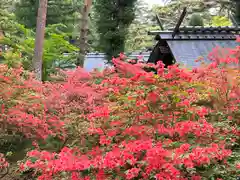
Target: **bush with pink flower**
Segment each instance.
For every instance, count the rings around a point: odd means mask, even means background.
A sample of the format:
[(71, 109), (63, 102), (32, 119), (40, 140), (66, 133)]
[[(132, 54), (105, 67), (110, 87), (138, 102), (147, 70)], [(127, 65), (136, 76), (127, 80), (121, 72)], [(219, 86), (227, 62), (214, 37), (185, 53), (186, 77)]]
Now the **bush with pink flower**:
[[(132, 64), (125, 62), (123, 53), (119, 58), (112, 59), (116, 69), (107, 69), (101, 72), (86, 73), (80, 67), (73, 72), (62, 72), (61, 81), (36, 85), (33, 80), (22, 80), (19, 86), (15, 86), (14, 91), (24, 87), (24, 91), (19, 95), (25, 95), (21, 102), (22, 106), (13, 104), (15, 96), (11, 96), (9, 100), (3, 101), (3, 106), (8, 108), (5, 114), (5, 121), (9, 126), (4, 130), (19, 132), (35, 142), (35, 147), (28, 151), (24, 160), (19, 167), (22, 172), (31, 170), (37, 179), (71, 179), (75, 180), (88, 179), (140, 179), (177, 180), (224, 179), (228, 180), (235, 179), (240, 173), (239, 167), (240, 159), (239, 149), (240, 145), (240, 129), (239, 125), (240, 111), (240, 69), (227, 64), (232, 63), (238, 64), (239, 56), (239, 47), (230, 51), (223, 58), (214, 52), (210, 54), (213, 62), (195, 69), (190, 70), (173, 65), (164, 70), (164, 64), (150, 65), (157, 73), (143, 71), (142, 63)], [(60, 145), (57, 149), (46, 147), (40, 139), (47, 136), (55, 137), (61, 135), (58, 141)], [(30, 97), (36, 101), (43, 103), (42, 106), (34, 104)], [(6, 82), (9, 75), (2, 74), (2, 78)], [(10, 113), (11, 107), (15, 109), (14, 114)], [(14, 125), (12, 130), (10, 125)]]

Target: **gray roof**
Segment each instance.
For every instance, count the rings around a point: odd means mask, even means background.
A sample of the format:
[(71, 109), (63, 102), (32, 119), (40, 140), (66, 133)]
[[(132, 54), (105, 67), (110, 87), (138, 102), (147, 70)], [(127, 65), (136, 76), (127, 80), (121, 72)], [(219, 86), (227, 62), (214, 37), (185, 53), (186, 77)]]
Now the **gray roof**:
[(183, 41), (173, 40), (168, 40), (167, 42), (177, 63), (180, 63), (190, 67), (194, 67), (199, 66), (200, 62), (196, 62), (194, 61), (200, 57), (204, 57), (204, 62), (209, 62), (208, 56), (211, 51), (215, 48), (217, 47), (226, 48), (233, 48), (239, 45), (238, 44), (238, 43), (232, 40), (211, 40), (197, 41), (181, 40)]
[(236, 36), (239, 35), (240, 28), (236, 27), (182, 27), (184, 28), (179, 28), (175, 35), (172, 31), (161, 31), (151, 32), (152, 34), (156, 34), (156, 40), (161, 41), (166, 41), (177, 63), (180, 63), (192, 67), (198, 66), (200, 62), (196, 62), (194, 61), (200, 57), (203, 57), (205, 62), (208, 62), (208, 56), (211, 51), (216, 47), (225, 48), (234, 48), (239, 45), (236, 41)]

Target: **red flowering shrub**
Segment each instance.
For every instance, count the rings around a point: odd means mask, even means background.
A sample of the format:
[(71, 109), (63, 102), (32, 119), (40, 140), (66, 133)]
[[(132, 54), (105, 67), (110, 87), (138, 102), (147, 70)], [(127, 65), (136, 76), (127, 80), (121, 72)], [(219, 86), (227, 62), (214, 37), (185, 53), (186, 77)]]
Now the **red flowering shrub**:
[(71, 139), (60, 152), (53, 152), (34, 150), (28, 153), (29, 160), (20, 166), (20, 170), (31, 168), (41, 174), (38, 179), (60, 179), (64, 177), (71, 179), (133, 179), (184, 180), (190, 179), (194, 180), (205, 179), (234, 179), (240, 173), (239, 166), (240, 154), (235, 150), (239, 147), (240, 87), (240, 69), (225, 65), (230, 62), (237, 63), (236, 51), (231, 51), (223, 58), (210, 54), (214, 63), (193, 70), (179, 69), (176, 65), (169, 67), (167, 72), (161, 63), (155, 66), (157, 75), (143, 71), (138, 64), (134, 65), (123, 62), (120, 57), (112, 60), (119, 72), (107, 71), (100, 73), (85, 73), (80, 69), (67, 75), (66, 81), (48, 85), (47, 100), (47, 107), (49, 111), (55, 113), (69, 125), (68, 138)]
[(4, 154), (0, 153), (0, 178), (2, 178), (6, 175), (7, 175), (9, 170), (8, 167), (9, 169), (9, 164), (6, 159), (5, 160)]
[[(4, 65), (0, 65), (0, 89), (1, 87), (0, 96), (0, 178), (12, 173), (12, 168), (11, 164), (15, 164), (17, 160), (24, 158), (27, 148), (31, 148), (31, 141), (35, 146), (37, 141), (45, 141), (49, 137), (57, 137), (61, 139), (65, 137), (64, 123), (55, 115), (49, 112), (46, 105), (46, 96), (44, 95), (45, 85), (37, 81), (28, 73), (21, 68), (10, 69)], [(11, 173), (7, 171), (10, 169)], [(4, 155), (6, 155), (6, 160), (4, 156)]]
[[(103, 74), (96, 72), (88, 73), (79, 67), (75, 71), (61, 72), (61, 78), (64, 80), (54, 83), (46, 84), (47, 88), (47, 93), (45, 90), (45, 95), (47, 99), (47, 106), (50, 112), (54, 112), (62, 121), (66, 122), (67, 127), (69, 128), (68, 135), (70, 139), (81, 136), (87, 133), (90, 126), (87, 116), (90, 113), (97, 111), (98, 106), (108, 102), (107, 99), (102, 98), (107, 94), (107, 87), (104, 87), (96, 82), (99, 81), (103, 78)], [(104, 73), (109, 74), (108, 71)]]
[(0, 96), (0, 104), (1, 108), (0, 121), (0, 129), (1, 133), (22, 133), (25, 137), (35, 139), (46, 139), (50, 135), (58, 135), (62, 137), (64, 136), (63, 122), (61, 122), (57, 116), (53, 116), (47, 112), (45, 98), (43, 93), (44, 85), (39, 82), (34, 80), (30, 73), (24, 72), (22, 68), (10, 69), (4, 65), (0, 65), (0, 85), (1, 89)]
[[(209, 56), (213, 63), (191, 70), (180, 68), (176, 65), (169, 67), (167, 71), (162, 64), (152, 65), (147, 65), (140, 62), (134, 65), (121, 61), (125, 58), (122, 53), (120, 58), (113, 59), (117, 72), (113, 69), (98, 72), (86, 73), (80, 68), (71, 72), (63, 72), (59, 81), (53, 82), (40, 83), (34, 80), (31, 75), (19, 68), (15, 69), (9, 69), (4, 66), (0, 66), (0, 85), (2, 90), (0, 94), (1, 115), (0, 120), (0, 130), (3, 135), (19, 134), (34, 141), (35, 149), (27, 153), (27, 160), (20, 165), (20, 170), (24, 171), (30, 169), (34, 170), (38, 179), (71, 179), (75, 180), (86, 179), (153, 179), (164, 180), (235, 179), (239, 172), (240, 155), (239, 151), (240, 141), (239, 137), (240, 133), (239, 123), (240, 113), (240, 69), (229, 66), (229, 63), (238, 63), (239, 52), (238, 47), (234, 50), (225, 50), (220, 52), (215, 49)], [(38, 140), (42, 139), (48, 141), (49, 136), (56, 136), (65, 139), (59, 150), (46, 148), (38, 144)], [(7, 164), (4, 156), (0, 156), (0, 167), (7, 168)], [(155, 69), (157, 73), (147, 72), (141, 68), (148, 66)]]
[(9, 166), (8, 162), (5, 160), (7, 159), (5, 159), (3, 154), (0, 154), (0, 168), (1, 170)]

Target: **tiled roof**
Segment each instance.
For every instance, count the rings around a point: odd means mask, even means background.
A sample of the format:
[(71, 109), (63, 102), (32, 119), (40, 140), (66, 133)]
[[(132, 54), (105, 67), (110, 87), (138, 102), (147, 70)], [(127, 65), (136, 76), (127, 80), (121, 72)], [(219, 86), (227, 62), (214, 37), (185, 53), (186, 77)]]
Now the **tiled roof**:
[(170, 31), (175, 29), (170, 29), (167, 31), (163, 31), (149, 32), (157, 36), (154, 38), (160, 42), (167, 42), (168, 45), (176, 62), (192, 67), (198, 66), (200, 62), (196, 62), (194, 61), (200, 57), (204, 58), (204, 62), (208, 62), (208, 56), (211, 51), (216, 47), (225, 48), (234, 48), (239, 45), (236, 41), (236, 36), (239, 35), (240, 29), (239, 27), (179, 27), (175, 33)]
[(200, 62), (196, 62), (194, 61), (200, 57), (203, 57), (205, 62), (208, 62), (208, 56), (211, 51), (215, 48), (217, 47), (226, 48), (234, 48), (239, 45), (238, 44), (238, 43), (234, 41), (219, 40), (213, 41), (215, 40), (197, 41), (189, 41), (187, 40), (183, 41), (167, 41), (168, 44), (177, 63), (181, 63), (191, 67), (195, 67), (199, 65)]

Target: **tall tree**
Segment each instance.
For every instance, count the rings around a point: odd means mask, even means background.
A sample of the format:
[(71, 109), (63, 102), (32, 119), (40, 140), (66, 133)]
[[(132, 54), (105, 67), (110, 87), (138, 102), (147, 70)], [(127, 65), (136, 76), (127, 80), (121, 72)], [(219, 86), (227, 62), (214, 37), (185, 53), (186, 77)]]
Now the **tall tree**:
[(234, 16), (231, 16), (232, 23), (235, 25), (238, 25), (239, 27), (240, 23), (240, 1), (238, 0), (213, 0), (209, 1), (216, 7), (216, 4), (219, 8), (219, 10), (222, 14), (219, 15), (223, 15), (229, 17), (230, 13), (232, 13), (230, 14)]
[(87, 44), (88, 30), (88, 25), (90, 9), (92, 5), (92, 0), (84, 0), (84, 6), (83, 6), (81, 14), (82, 14), (81, 23), (80, 35), (79, 54), (76, 65), (79, 66), (83, 67)]
[(14, 19), (14, 17), (12, 13), (12, 5), (14, 0), (3, 0), (5, 1), (0, 1), (0, 60), (2, 60), (2, 53), (4, 49), (5, 49), (3, 44), (3, 40), (5, 36), (5, 32), (12, 28), (15, 24)]
[[(54, 24), (58, 24), (60, 23), (68, 25), (71, 28), (73, 28), (73, 24), (74, 26), (79, 15), (79, 10), (81, 6), (81, 1), (77, 0), (48, 0), (48, 5), (47, 20), (46, 24), (49, 25)], [(19, 23), (23, 24), (28, 28), (36, 28), (36, 21), (38, 10), (39, 5), (39, 1), (37, 0), (20, 0), (16, 5), (15, 12), (17, 19)]]
[(233, 9), (234, 17), (236, 21), (236, 22), (238, 25), (239, 27), (240, 25), (240, 1), (238, 0), (233, 0), (234, 7), (233, 5), (234, 8)]
[[(167, 28), (175, 26), (177, 21), (178, 20), (183, 9), (183, 7), (187, 7), (187, 15), (183, 22), (183, 25), (188, 25), (192, 15), (197, 13), (198, 14), (202, 17), (204, 25), (208, 26), (210, 21), (211, 23), (212, 16), (217, 15), (221, 15), (219, 16), (225, 15), (225, 11), (227, 10), (220, 8), (222, 7), (219, 1), (226, 1), (224, 0), (219, 0), (215, 1), (211, 0), (168, 0), (166, 5), (164, 6), (155, 6), (153, 9), (154, 12), (158, 14), (162, 21), (164, 28), (168, 29)], [(211, 12), (212, 9), (215, 13), (213, 15)]]
[(136, 4), (135, 17), (134, 21), (131, 24), (128, 29), (128, 32), (125, 43), (125, 52), (140, 51), (145, 50), (153, 46), (154, 44), (154, 39), (152, 36), (148, 35), (148, 31), (159, 30), (159, 27), (155, 19), (156, 19), (154, 14), (152, 12), (148, 4), (141, 0), (138, 0)]
[(10, 15), (9, 9), (10, 5), (10, 4), (12, 0), (9, 0), (5, 1), (0, 1), (0, 31), (2, 31), (6, 29), (4, 28), (6, 25), (8, 18)]
[(124, 46), (126, 38), (126, 36), (128, 32), (128, 28), (134, 19), (135, 17), (135, 4), (137, 0), (99, 0), (94, 3), (95, 10), (95, 17), (96, 21), (97, 31), (99, 34), (100, 38), (99, 43), (101, 51), (105, 52), (108, 56), (108, 60), (110, 60), (112, 56), (117, 56), (120, 52), (124, 52)]
[(14, 2), (14, 0), (1, 0), (0, 2), (0, 6), (1, 10), (11, 10), (12, 9), (12, 5)]
[(37, 25), (36, 34), (35, 45), (33, 63), (33, 68), (36, 75), (36, 78), (41, 81), (42, 79), (42, 66), (43, 60), (42, 62), (43, 52), (43, 47), (45, 32), (46, 21), (47, 9), (48, 0), (39, 0), (39, 4), (37, 20)]

